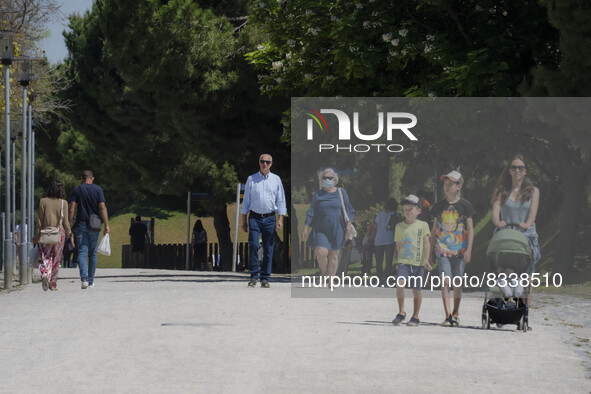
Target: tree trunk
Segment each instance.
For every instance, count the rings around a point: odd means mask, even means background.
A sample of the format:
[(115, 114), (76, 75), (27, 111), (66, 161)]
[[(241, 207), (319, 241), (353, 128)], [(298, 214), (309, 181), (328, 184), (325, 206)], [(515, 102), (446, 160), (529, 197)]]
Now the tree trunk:
[(215, 208), (213, 212), (214, 224), (220, 249), (220, 267), (222, 271), (231, 271), (232, 267), (233, 246), (230, 235), (230, 230), (229, 221), (227, 215), (227, 207), (226, 203), (221, 203)]
[(563, 143), (554, 149), (558, 161), (560, 166), (560, 175), (559, 186), (563, 192), (564, 196), (560, 220), (558, 242), (559, 248), (556, 252), (556, 256), (553, 266), (553, 272), (560, 273), (565, 277), (572, 276), (574, 269), (574, 265), (576, 250), (576, 240), (578, 231), (581, 205), (582, 204), (587, 175), (581, 159), (581, 155), (580, 151), (570, 148)]

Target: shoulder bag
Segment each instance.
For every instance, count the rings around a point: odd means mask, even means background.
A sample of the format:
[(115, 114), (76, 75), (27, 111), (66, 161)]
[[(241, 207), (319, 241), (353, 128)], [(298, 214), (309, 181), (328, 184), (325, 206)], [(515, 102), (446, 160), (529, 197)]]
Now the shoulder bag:
[[(341, 201), (342, 208), (345, 224), (345, 229), (346, 231), (346, 226), (349, 221), (350, 221), (348, 215), (346, 211), (344, 200), (342, 193), (342, 188), (338, 188), (339, 193)], [(351, 240), (356, 237), (357, 237), (357, 232), (353, 224), (351, 222), (351, 231), (348, 236), (347, 234), (346, 236), (346, 240)]]
[(88, 226), (89, 230), (97, 232), (101, 232), (102, 221), (98, 215), (94, 214), (90, 214), (88, 221)]
[(61, 242), (60, 230), (62, 226), (63, 216), (63, 200), (61, 200), (60, 222), (58, 227), (50, 226), (44, 228), (40, 230), (40, 235), (39, 242), (42, 244), (57, 244)]

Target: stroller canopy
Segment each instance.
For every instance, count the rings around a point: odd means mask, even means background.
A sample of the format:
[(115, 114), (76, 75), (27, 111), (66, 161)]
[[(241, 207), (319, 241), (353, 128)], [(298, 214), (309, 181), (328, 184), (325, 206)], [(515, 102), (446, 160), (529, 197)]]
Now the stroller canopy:
[(486, 251), (486, 255), (489, 256), (500, 253), (518, 254), (527, 256), (531, 258), (532, 256), (532, 251), (527, 237), (520, 231), (513, 229), (504, 229), (496, 232), (493, 237)]

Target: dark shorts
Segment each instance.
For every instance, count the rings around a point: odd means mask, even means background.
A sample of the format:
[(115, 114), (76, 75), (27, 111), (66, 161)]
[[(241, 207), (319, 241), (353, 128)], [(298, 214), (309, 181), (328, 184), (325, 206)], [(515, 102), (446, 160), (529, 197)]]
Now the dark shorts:
[[(424, 267), (406, 264), (397, 264), (397, 278), (396, 283), (398, 287), (400, 282), (400, 284), (404, 284), (406, 288), (409, 288), (415, 290), (421, 290), (423, 282)], [(404, 277), (404, 281), (400, 279)]]

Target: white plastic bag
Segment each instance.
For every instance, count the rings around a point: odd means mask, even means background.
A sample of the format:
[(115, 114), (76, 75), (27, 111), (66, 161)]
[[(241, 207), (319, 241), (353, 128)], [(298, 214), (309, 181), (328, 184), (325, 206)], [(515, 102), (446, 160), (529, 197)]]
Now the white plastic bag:
[(97, 253), (104, 255), (109, 256), (111, 255), (110, 240), (109, 234), (107, 233), (101, 240), (97, 250)]
[(28, 263), (30, 267), (37, 267), (40, 257), (40, 252), (38, 246), (39, 245), (34, 245), (28, 252)]

